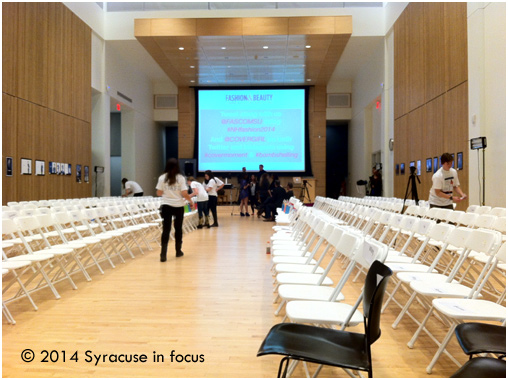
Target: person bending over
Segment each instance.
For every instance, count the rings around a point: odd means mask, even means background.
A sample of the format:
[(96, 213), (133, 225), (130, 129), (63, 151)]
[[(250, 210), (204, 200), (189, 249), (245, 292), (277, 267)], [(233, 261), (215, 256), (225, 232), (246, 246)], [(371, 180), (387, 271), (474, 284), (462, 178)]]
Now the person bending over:
[(275, 221), (275, 215), (276, 209), (281, 207), (286, 195), (286, 191), (280, 186), (280, 182), (278, 179), (274, 181), (274, 187), (270, 194), (272, 194), (271, 199), (265, 206), (265, 221)]
[[(467, 195), (461, 190), (459, 181), (457, 171), (451, 167), (453, 163), (453, 157), (448, 153), (444, 153), (441, 157), (441, 163), (442, 167), (432, 176), (432, 185), (429, 196), (429, 203), (431, 208), (434, 207), (440, 208), (453, 209), (453, 202), (459, 203), (467, 198)], [(452, 195), (455, 190), (460, 196), (460, 197)]]
[(201, 184), (194, 179), (191, 175), (187, 180), (187, 184), (191, 187), (192, 191), (190, 197), (197, 196), (197, 207), (199, 219), (199, 223), (197, 227), (199, 229), (203, 228), (203, 225), (210, 229), (209, 217), (208, 198), (209, 200), (208, 194), (202, 184)]
[(220, 179), (216, 178), (210, 170), (206, 170), (205, 173), (205, 177), (204, 186), (208, 194), (209, 198), (208, 205), (214, 219), (214, 223), (210, 227), (218, 227), (217, 208), (217, 191), (223, 188), (224, 184)]
[(141, 187), (138, 183), (134, 181), (130, 181), (126, 178), (123, 178), (122, 181), (123, 186), (125, 190), (125, 192), (122, 196), (122, 197), (126, 197), (130, 195), (131, 194), (133, 194), (133, 196), (143, 196), (144, 193), (142, 188)]
[(184, 255), (182, 251), (183, 235), (182, 227), (183, 226), (185, 199), (189, 202), (192, 208), (193, 203), (191, 198), (188, 193), (187, 185), (184, 177), (180, 173), (178, 162), (175, 158), (170, 158), (167, 162), (164, 172), (159, 178), (156, 188), (158, 196), (162, 196), (160, 212), (163, 220), (163, 229), (161, 239), (161, 248), (160, 261), (164, 263), (167, 259), (167, 250), (171, 229), (173, 216), (175, 219), (175, 243), (176, 257), (180, 257)]

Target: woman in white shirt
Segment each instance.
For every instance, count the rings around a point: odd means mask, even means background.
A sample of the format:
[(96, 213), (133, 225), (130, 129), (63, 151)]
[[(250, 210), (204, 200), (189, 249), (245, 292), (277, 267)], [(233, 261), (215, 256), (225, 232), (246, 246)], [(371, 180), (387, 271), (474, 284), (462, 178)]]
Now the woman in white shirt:
[[(203, 228), (203, 224), (208, 228), (210, 228), (209, 217), (209, 213), (208, 202), (209, 196), (202, 184), (196, 181), (195, 181), (194, 177), (191, 176), (187, 178), (187, 183), (193, 191), (193, 193), (189, 195), (192, 197), (197, 197), (197, 207), (199, 218), (199, 223), (197, 227), (199, 229)], [(204, 215), (204, 221), (203, 218), (203, 213)]]
[(217, 210), (217, 191), (224, 187), (224, 183), (220, 179), (216, 178), (210, 170), (205, 171), (205, 180), (204, 185), (209, 197), (208, 206), (211, 212), (214, 219), (214, 223), (210, 227), (218, 227)]
[(184, 255), (181, 249), (183, 237), (182, 229), (184, 214), (185, 199), (193, 206), (192, 200), (188, 193), (185, 178), (180, 173), (178, 162), (175, 158), (171, 158), (167, 161), (164, 173), (159, 178), (156, 188), (158, 196), (162, 196), (162, 203), (160, 211), (163, 222), (163, 230), (161, 238), (161, 250), (160, 261), (164, 263), (167, 259), (167, 247), (169, 240), (173, 216), (175, 217), (175, 241), (176, 257), (180, 257)]

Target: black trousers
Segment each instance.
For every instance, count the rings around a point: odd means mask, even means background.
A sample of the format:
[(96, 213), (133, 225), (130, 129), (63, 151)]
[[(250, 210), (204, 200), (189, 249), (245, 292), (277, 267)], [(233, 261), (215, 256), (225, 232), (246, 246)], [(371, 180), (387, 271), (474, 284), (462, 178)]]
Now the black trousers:
[(160, 210), (161, 216), (163, 220), (163, 230), (161, 238), (161, 257), (166, 257), (168, 244), (172, 225), (173, 217), (175, 218), (175, 222), (174, 226), (175, 230), (175, 249), (176, 253), (180, 252), (182, 247), (183, 239), (183, 233), (182, 229), (184, 216), (184, 207), (174, 207), (167, 205), (162, 205)]
[(143, 196), (144, 192), (140, 192), (138, 193), (134, 193), (133, 195), (134, 197)]
[(218, 225), (217, 212), (217, 196), (209, 195), (208, 206), (209, 210), (212, 214), (214, 221), (213, 223)]

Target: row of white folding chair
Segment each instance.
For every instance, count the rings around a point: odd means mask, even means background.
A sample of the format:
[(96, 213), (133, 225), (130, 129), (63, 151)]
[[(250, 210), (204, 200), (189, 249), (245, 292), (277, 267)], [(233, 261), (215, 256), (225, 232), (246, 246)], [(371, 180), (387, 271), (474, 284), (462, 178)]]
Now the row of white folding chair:
[[(438, 351), (427, 368), (427, 372), (431, 373), (433, 367), (439, 356), (444, 352), (459, 366), (462, 366), (454, 357), (445, 350), (447, 340), (441, 344), (437, 339), (425, 326), (428, 319), (435, 311), (434, 300), (441, 298), (448, 298), (468, 300), (475, 299), (481, 296), (481, 292), (485, 282), (489, 277), (492, 272), (493, 262), (496, 254), (505, 255), (505, 248), (500, 249), (500, 234), (493, 231), (481, 230), (470, 230), (461, 254), (463, 263), (472, 250), (484, 253), (490, 256), (490, 260), (485, 264), (481, 272), (472, 287), (469, 287), (453, 281), (462, 265), (459, 261), (453, 270), (444, 282), (436, 282), (434, 277), (432, 281), (424, 280), (415, 280), (410, 282), (410, 287), (414, 291), (404, 308), (399, 318), (406, 313), (416, 296), (422, 305), (428, 306), (428, 312), (424, 318), (419, 324), (419, 326), (408, 345), (412, 349), (421, 331), (425, 331), (439, 346)], [(499, 310), (504, 309), (503, 314), (504, 319), (507, 311), (502, 306), (498, 305), (488, 300), (489, 304), (494, 304), (493, 308)], [(450, 326), (446, 316), (440, 316), (446, 326)], [(452, 324), (452, 334), (456, 325)], [(476, 315), (483, 315), (480, 310)]]

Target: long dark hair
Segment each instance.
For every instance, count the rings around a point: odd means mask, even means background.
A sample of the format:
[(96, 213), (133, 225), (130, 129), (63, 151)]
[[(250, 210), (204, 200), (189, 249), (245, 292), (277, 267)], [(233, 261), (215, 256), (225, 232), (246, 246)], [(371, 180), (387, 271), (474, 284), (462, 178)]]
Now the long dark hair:
[(176, 183), (176, 177), (179, 173), (180, 175), (180, 170), (178, 162), (175, 158), (169, 158), (167, 162), (164, 171), (165, 174), (166, 172), (166, 177), (165, 182), (166, 182), (170, 185)]
[(213, 172), (210, 170), (206, 170), (205, 173), (205, 175), (208, 175), (208, 181), (205, 176), (205, 184), (208, 184), (209, 181), (214, 178)]
[(267, 186), (269, 185), (268, 174), (266, 173), (264, 173), (261, 177), (260, 181), (260, 185), (263, 186)]

